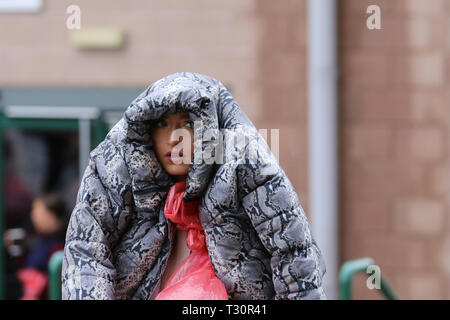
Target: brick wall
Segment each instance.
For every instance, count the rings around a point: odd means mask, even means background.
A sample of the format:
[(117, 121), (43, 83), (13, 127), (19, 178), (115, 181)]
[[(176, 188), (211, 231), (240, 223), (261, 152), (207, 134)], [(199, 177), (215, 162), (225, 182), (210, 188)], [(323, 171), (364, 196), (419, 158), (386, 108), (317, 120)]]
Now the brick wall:
[(257, 0), (255, 9), (259, 24), (258, 53), (258, 65), (255, 82), (259, 93), (259, 106), (261, 115), (258, 120), (258, 127), (270, 129), (279, 129), (279, 161), (292, 183), (304, 208), (308, 213), (308, 180), (307, 171), (308, 167), (307, 106), (307, 42), (306, 7), (307, 1), (289, 0), (284, 0), (281, 6), (279, 1), (265, 0)]
[[(256, 99), (247, 91), (253, 91), (252, 83), (256, 65), (255, 43), (257, 26), (254, 15), (254, 0), (213, 1), (197, 0), (182, 1), (166, 0), (134, 0), (130, 3), (101, 0), (92, 1), (46, 0), (42, 12), (35, 14), (0, 14), (0, 86), (59, 86), (142, 87), (170, 73), (181, 71), (195, 71), (211, 75), (230, 85), (246, 111), (257, 112)], [(81, 27), (114, 26), (122, 28), (127, 36), (125, 50), (100, 52), (76, 50), (69, 41), (69, 31), (66, 27), (66, 8), (75, 3), (81, 8)]]
[[(406, 299), (418, 299), (427, 298), (448, 299), (450, 286), (448, 248), (450, 229), (448, 222), (448, 139), (449, 115), (445, 103), (447, 96), (446, 84), (448, 80), (448, 42), (445, 31), (448, 27), (448, 3), (443, 1), (377, 1), (347, 0), (340, 2), (340, 60), (342, 69), (341, 84), (341, 183), (342, 261), (366, 255), (373, 257), (400, 297)], [(379, 5), (382, 12), (382, 30), (368, 30), (365, 23), (366, 9), (371, 4)], [(357, 298), (378, 298), (377, 294), (365, 288), (365, 282), (360, 276), (355, 284)]]

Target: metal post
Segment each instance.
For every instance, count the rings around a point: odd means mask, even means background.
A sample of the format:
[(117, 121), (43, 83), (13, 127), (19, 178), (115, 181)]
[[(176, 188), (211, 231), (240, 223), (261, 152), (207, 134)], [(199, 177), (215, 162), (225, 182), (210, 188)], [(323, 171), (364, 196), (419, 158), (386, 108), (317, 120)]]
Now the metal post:
[(323, 254), (326, 265), (327, 272), (324, 279), (324, 289), (328, 298), (337, 300), (337, 285), (339, 256), (338, 213), (338, 159), (337, 155), (338, 133), (337, 100), (337, 2), (333, 0), (308, 0), (308, 57), (309, 65), (308, 69), (309, 127), (309, 139), (310, 207), (312, 231), (317, 243)]

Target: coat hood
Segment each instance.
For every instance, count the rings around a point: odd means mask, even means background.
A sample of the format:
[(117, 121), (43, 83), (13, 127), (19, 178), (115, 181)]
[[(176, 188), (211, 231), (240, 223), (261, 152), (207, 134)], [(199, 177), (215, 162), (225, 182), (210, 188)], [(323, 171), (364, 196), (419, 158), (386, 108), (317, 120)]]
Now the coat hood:
[[(209, 150), (213, 150), (218, 142), (214, 136), (206, 133), (228, 129), (237, 129), (245, 127), (254, 128), (252, 123), (241, 109), (225, 86), (219, 81), (208, 76), (190, 72), (179, 72), (167, 76), (153, 83), (136, 98), (132, 102), (126, 110), (122, 118), (110, 132), (106, 138), (115, 142), (116, 146), (120, 148), (127, 163), (132, 180), (135, 199), (141, 194), (146, 194), (150, 191), (156, 192), (167, 191), (176, 181), (165, 171), (154, 152), (150, 134), (151, 123), (166, 114), (181, 112), (183, 109), (189, 111), (190, 119), (195, 123), (201, 123), (201, 126), (194, 126), (194, 157), (187, 174), (187, 186), (184, 198), (187, 202), (201, 196), (217, 168), (217, 164), (204, 162), (200, 153), (204, 154)], [(147, 205), (152, 207), (155, 203)]]

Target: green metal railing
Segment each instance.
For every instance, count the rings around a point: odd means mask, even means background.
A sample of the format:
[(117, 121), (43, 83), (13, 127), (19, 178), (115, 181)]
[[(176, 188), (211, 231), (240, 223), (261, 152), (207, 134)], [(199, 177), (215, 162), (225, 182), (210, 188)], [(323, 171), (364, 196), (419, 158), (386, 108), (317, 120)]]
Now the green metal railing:
[(61, 272), (64, 253), (65, 251), (61, 250), (54, 253), (51, 257), (49, 261), (48, 268), (49, 285), (48, 300), (61, 300)]
[[(348, 261), (343, 264), (340, 270), (339, 277), (339, 300), (352, 300), (352, 282), (354, 275), (360, 272), (366, 273), (368, 267), (375, 264), (373, 259), (368, 257)], [(49, 293), (48, 295), (50, 300), (61, 300), (61, 273), (64, 251), (62, 250), (54, 253), (51, 258), (48, 265), (49, 285)], [(383, 276), (380, 275), (380, 290), (387, 299), (394, 300), (398, 298), (391, 287)]]
[[(369, 266), (375, 265), (374, 260), (368, 257), (348, 261), (343, 264), (340, 270), (339, 277), (339, 300), (352, 300), (352, 281), (355, 274), (359, 272), (366, 272)], [(380, 273), (380, 289), (383, 295), (388, 299), (392, 300), (396, 300), (398, 298), (384, 277)]]

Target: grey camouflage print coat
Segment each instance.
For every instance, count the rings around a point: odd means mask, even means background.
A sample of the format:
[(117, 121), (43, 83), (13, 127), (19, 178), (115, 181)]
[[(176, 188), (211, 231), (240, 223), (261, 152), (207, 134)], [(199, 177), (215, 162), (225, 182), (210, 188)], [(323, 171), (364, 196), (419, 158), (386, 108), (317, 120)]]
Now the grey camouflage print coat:
[(83, 175), (67, 232), (62, 271), (62, 299), (149, 299), (156, 288), (166, 265), (174, 234), (174, 225), (166, 220), (163, 210), (167, 192), (176, 181), (163, 169), (153, 150), (149, 130), (153, 122), (164, 114), (188, 110), (194, 125), (194, 160), (188, 171), (185, 201), (200, 198), (199, 216), (206, 235), (206, 241), (211, 262), (216, 274), (225, 284), (230, 299), (325, 299), (322, 283), (325, 267), (321, 253), (312, 236), (309, 223), (292, 185), (263, 138), (221, 82), (210, 77), (195, 73), (183, 72), (170, 75), (152, 84), (134, 100), (126, 110), (122, 118), (110, 131), (105, 139), (90, 154), (89, 163)]

